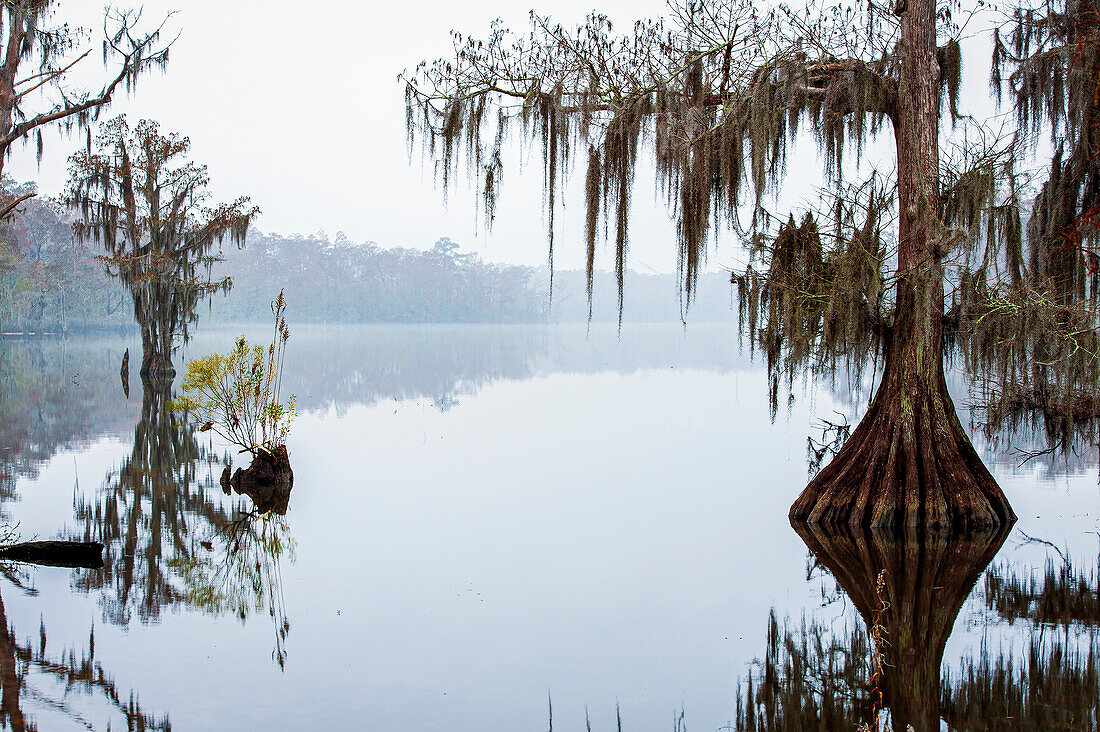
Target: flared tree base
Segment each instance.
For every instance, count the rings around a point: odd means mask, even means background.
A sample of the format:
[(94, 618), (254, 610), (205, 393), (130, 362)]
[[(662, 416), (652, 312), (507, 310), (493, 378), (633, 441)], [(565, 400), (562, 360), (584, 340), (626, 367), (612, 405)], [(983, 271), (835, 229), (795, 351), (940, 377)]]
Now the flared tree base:
[(143, 357), (140, 372), (140, 376), (144, 382), (171, 385), (176, 375), (176, 371), (168, 355), (153, 353), (145, 353)]
[(1011, 525), (1016, 518), (1004, 494), (977, 454), (959, 420), (941, 375), (938, 385), (926, 389), (903, 384), (897, 379), (885, 379), (868, 412), (830, 464), (812, 480), (790, 509), (790, 520), (825, 526), (894, 528), (918, 526), (963, 529), (987, 529)]

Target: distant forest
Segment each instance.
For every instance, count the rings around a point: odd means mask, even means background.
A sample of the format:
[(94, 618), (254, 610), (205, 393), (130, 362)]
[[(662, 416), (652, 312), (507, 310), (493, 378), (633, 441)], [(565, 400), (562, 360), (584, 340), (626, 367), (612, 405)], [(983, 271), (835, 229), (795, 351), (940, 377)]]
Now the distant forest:
[[(268, 303), (282, 289), (292, 305), (292, 321), (307, 323), (516, 323), (584, 322), (589, 316), (583, 271), (555, 271), (553, 299), (549, 294), (549, 269), (495, 264), (483, 261), (474, 253), (461, 252), (457, 243), (444, 236), (430, 250), (382, 247), (372, 242), (357, 244), (340, 232), (333, 239), (323, 233), (307, 235), (265, 234), (253, 228), (244, 247), (224, 246), (221, 260), (209, 262), (215, 277), (230, 276), (234, 283), (228, 295), (212, 297), (209, 312), (201, 314), (203, 323), (260, 321), (269, 317)], [(92, 247), (73, 242), (71, 214), (49, 198), (35, 197), (23, 204), (23, 213), (0, 224), (0, 332), (55, 332), (107, 327), (133, 327), (133, 308), (128, 290), (106, 274)], [(630, 322), (668, 322), (682, 319), (682, 304), (675, 275), (628, 272), (625, 285), (624, 320)], [(702, 275), (696, 299), (689, 313), (691, 321), (729, 321), (735, 318), (728, 276), (720, 272)], [(595, 323), (618, 319), (617, 286), (612, 273), (596, 273), (592, 313)], [(7, 184), (6, 190), (17, 194), (34, 189)]]

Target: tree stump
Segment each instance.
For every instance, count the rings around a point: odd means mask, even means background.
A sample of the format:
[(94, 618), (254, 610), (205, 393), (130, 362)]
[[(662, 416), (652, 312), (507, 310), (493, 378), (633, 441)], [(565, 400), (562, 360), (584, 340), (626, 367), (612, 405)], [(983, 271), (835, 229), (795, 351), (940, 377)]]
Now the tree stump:
[(290, 493), (293, 486), (293, 474), (285, 445), (280, 445), (270, 451), (260, 450), (253, 454), (252, 464), (246, 469), (239, 468), (230, 475), (231, 467), (226, 465), (221, 477), (221, 485), (225, 493), (229, 494), (231, 490), (250, 497), (259, 512), (273, 512), (282, 516), (288, 508)]

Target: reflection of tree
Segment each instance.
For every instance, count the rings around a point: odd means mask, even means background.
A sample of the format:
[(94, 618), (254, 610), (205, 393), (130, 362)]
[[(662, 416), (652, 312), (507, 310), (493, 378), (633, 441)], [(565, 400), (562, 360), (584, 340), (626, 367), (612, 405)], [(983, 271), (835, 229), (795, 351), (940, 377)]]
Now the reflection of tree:
[(1074, 566), (1073, 562), (1067, 559), (1058, 562), (1048, 561), (1042, 576), (1037, 578), (1034, 572), (1022, 573), (1009, 566), (997, 566), (985, 575), (983, 598), (988, 608), (1010, 622), (1023, 619), (1036, 625), (1053, 624), (1064, 626), (1076, 624), (1100, 628), (1100, 557), (1096, 569), (1082, 570)]
[(232, 613), (244, 621), (250, 614), (266, 611), (273, 621), (275, 637), (273, 657), (282, 669), (286, 664), (286, 640), (290, 627), (286, 614), (281, 582), (281, 561), (284, 556), (294, 562), (294, 543), (285, 518), (277, 513), (254, 513), (244, 514), (217, 532), (205, 553), (178, 560), (175, 565), (182, 577), (188, 602), (194, 607), (214, 615)]
[(956, 677), (945, 675), (942, 714), (951, 729), (994, 731), (1096, 730), (1100, 704), (1100, 641), (1094, 629), (1083, 638), (1072, 641), (1032, 636), (1026, 649), (1026, 657), (1019, 660), (999, 649), (996, 654), (983, 642), (977, 660), (966, 659)]
[[(832, 639), (818, 626), (779, 630), (774, 620), (769, 631), (769, 653), (763, 663), (763, 678), (748, 698), (739, 701), (738, 726), (743, 729), (791, 730), (804, 729), (809, 721), (827, 719), (831, 724), (867, 722), (866, 714), (880, 689), (896, 730), (905, 730), (911, 724), (916, 731), (939, 730), (940, 663), (957, 615), (979, 575), (996, 553), (1006, 536), (1003, 532), (956, 534), (931, 532), (921, 535), (913, 533), (893, 535), (867, 531), (827, 532), (819, 528), (796, 524), (796, 529), (820, 564), (827, 568), (853, 603), (868, 629), (880, 625), (886, 640), (878, 650), (882, 655), (883, 677), (875, 682), (878, 688), (864, 690), (856, 676), (865, 672), (864, 681), (871, 679), (871, 661), (863, 661), (873, 649), (866, 632), (855, 631), (849, 638)], [(882, 572), (885, 584), (881, 591), (875, 586)], [(837, 691), (852, 692), (847, 702)]]
[(77, 496), (76, 518), (83, 524), (85, 537), (105, 544), (103, 572), (76, 574), (75, 585), (85, 591), (99, 591), (106, 619), (117, 624), (128, 624), (135, 613), (142, 622), (156, 621), (165, 606), (184, 605), (215, 615), (232, 613), (244, 621), (251, 613), (266, 609), (276, 624), (275, 658), (282, 666), (285, 661), (285, 640), (289, 627), (280, 591), (280, 560), (287, 555), (293, 560), (293, 545), (284, 517), (289, 501), (289, 491), (248, 496), (255, 510), (248, 513), (222, 499), (214, 478), (222, 464), (209, 450), (200, 446), (184, 415), (167, 409), (170, 392), (143, 380), (142, 418), (135, 428), (133, 450), (119, 469), (108, 474), (103, 491), (91, 501)]
[(119, 469), (108, 474), (104, 489), (90, 501), (77, 496), (76, 519), (83, 524), (85, 538), (105, 544), (103, 573), (80, 575), (76, 585), (85, 591), (100, 590), (106, 618), (115, 623), (128, 624), (135, 609), (143, 623), (158, 618), (162, 607), (187, 601), (173, 574), (173, 564), (187, 560), (197, 550), (199, 529), (204, 525), (224, 527), (231, 518), (216, 496), (214, 457), (200, 446), (182, 415), (168, 410), (169, 392), (143, 382), (142, 417), (135, 428), (132, 452)]
[[(444, 410), (500, 380), (522, 380), (553, 373), (630, 373), (645, 369), (689, 368), (721, 371), (746, 365), (749, 357), (739, 358), (729, 327), (692, 326), (686, 336), (680, 325), (625, 327), (620, 340), (614, 328), (593, 327), (590, 339), (583, 328), (382, 326), (305, 328), (294, 334), (298, 347), (288, 355), (285, 380), (298, 398), (301, 412), (393, 400), (423, 400)], [(119, 383), (119, 360), (124, 348), (133, 344), (120, 338), (79, 337), (67, 339), (0, 340), (0, 488), (13, 488), (16, 477), (35, 474), (39, 466), (59, 451), (107, 436), (129, 433), (137, 416), (135, 400), (123, 400)], [(191, 356), (224, 350), (234, 331), (199, 332), (188, 351)]]
[[(492, 383), (504, 380), (524, 380), (547, 374), (633, 373), (641, 370), (687, 368), (721, 372), (749, 366), (748, 354), (739, 355), (730, 327), (701, 325), (685, 331), (678, 325), (625, 327), (620, 338), (613, 327), (593, 326), (590, 336), (584, 327), (496, 327), (374, 326), (301, 329), (294, 336), (297, 346), (288, 354), (284, 379), (298, 397), (300, 412), (336, 406), (339, 411), (356, 404), (373, 404), (380, 401), (429, 399), (428, 405), (449, 410), (462, 396), (475, 394)], [(200, 333), (191, 348), (196, 355), (219, 350)]]
[[(30, 641), (20, 645), (8, 623), (2, 598), (0, 601), (0, 723), (14, 732), (38, 730), (34, 717), (23, 710), (24, 699), (29, 699), (76, 720), (89, 729), (94, 728), (72, 705), (76, 696), (70, 692), (78, 690), (90, 695), (100, 695), (125, 718), (128, 730), (171, 730), (167, 715), (159, 719), (143, 711), (132, 692), (124, 699), (111, 678), (94, 658), (94, 631), (90, 637), (88, 649), (78, 660), (74, 651), (58, 660), (51, 660), (46, 653), (46, 633), (44, 625), (40, 628), (37, 648)], [(31, 675), (44, 677), (61, 686), (64, 692), (57, 696), (33, 683)]]
[(117, 350), (100, 340), (70, 339), (0, 339), (0, 474), (10, 486), (18, 476), (35, 476), (40, 464), (62, 449), (76, 446), (101, 435), (119, 432), (132, 422), (133, 408), (120, 398), (117, 376), (121, 346)]
[[(1034, 626), (1023, 656), (1019, 660), (1000, 651), (995, 658), (983, 644), (979, 659), (965, 661), (955, 681), (946, 684), (943, 707), (945, 719), (960, 729), (1068, 729), (1095, 730), (1100, 712), (1100, 558), (1095, 569), (1078, 568), (1070, 558), (1063, 556), (1060, 561), (1048, 561), (1042, 573), (999, 564), (986, 573), (982, 591), (983, 605), (1011, 624), (1019, 620)], [(984, 720), (1000, 720), (995, 725)], [(1050, 632), (1052, 626), (1062, 632)]]

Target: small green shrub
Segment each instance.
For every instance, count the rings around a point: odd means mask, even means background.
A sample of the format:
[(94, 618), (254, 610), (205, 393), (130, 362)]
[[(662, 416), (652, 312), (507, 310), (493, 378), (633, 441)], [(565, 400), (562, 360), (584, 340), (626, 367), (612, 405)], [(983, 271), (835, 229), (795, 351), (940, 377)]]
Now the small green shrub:
[(214, 354), (190, 361), (181, 386), (181, 395), (172, 402), (172, 409), (187, 412), (203, 422), (200, 431), (212, 430), (230, 442), (253, 454), (260, 450), (270, 452), (284, 443), (291, 423), (296, 415), (296, 400), (293, 395), (286, 403), (279, 401), (286, 344), (290, 334), (284, 316), (286, 305), (282, 290), (270, 306), (274, 317), (274, 333), (270, 346), (249, 345), (244, 336), (238, 338), (232, 351), (226, 355)]

